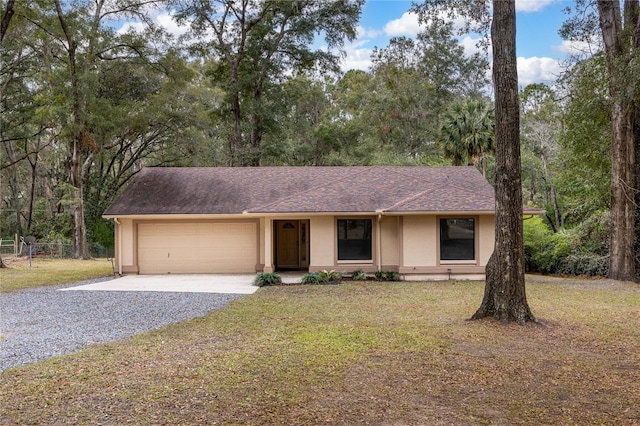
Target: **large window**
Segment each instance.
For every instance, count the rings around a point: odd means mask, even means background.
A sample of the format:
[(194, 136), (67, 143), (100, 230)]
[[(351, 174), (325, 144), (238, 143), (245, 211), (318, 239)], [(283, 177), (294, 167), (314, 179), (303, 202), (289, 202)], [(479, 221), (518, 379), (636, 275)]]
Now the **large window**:
[(475, 219), (471, 218), (442, 218), (440, 221), (440, 260), (475, 260)]
[(372, 260), (372, 219), (338, 219), (337, 224), (338, 254), (338, 260)]

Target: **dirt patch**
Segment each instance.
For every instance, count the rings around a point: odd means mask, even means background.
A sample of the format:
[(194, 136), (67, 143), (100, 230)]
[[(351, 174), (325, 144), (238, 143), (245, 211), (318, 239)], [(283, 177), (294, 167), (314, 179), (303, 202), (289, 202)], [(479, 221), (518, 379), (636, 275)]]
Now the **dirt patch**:
[(28, 256), (23, 256), (25, 257), (3, 257), (3, 262), (6, 266), (17, 265), (21, 265), (28, 264), (29, 260)]
[(573, 276), (560, 276), (538, 275), (527, 275), (527, 283), (552, 284), (557, 284), (579, 286), (606, 288), (616, 288), (630, 284), (634, 284), (631, 282), (627, 283), (608, 279), (604, 277), (597, 277), (581, 276), (577, 277)]

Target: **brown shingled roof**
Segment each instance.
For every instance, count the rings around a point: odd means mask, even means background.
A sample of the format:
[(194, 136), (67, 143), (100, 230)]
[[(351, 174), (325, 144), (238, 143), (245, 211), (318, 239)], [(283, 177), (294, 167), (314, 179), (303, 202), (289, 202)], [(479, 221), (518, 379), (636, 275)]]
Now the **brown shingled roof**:
[(299, 167), (211, 168), (144, 168), (105, 212), (105, 216), (160, 214), (235, 214), (244, 213), (351, 212), (373, 212), (380, 211), (397, 212), (494, 211), (494, 192), (492, 187), (474, 167), (429, 167), (360, 166), (356, 167)]

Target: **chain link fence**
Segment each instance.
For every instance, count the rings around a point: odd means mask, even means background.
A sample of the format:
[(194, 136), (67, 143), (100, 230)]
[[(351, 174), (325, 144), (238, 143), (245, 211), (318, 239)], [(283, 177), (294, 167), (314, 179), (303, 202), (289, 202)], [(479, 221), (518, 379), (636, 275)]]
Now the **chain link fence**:
[[(31, 255), (34, 256), (56, 258), (64, 259), (73, 257), (73, 248), (71, 244), (57, 243), (50, 243), (36, 242), (31, 245)], [(0, 253), (4, 256), (29, 256), (29, 246), (23, 242), (18, 242), (16, 246), (15, 240), (8, 240), (2, 239), (0, 242)], [(114, 258), (114, 247), (105, 247), (99, 244), (89, 244), (89, 251), (91, 256), (97, 258)]]

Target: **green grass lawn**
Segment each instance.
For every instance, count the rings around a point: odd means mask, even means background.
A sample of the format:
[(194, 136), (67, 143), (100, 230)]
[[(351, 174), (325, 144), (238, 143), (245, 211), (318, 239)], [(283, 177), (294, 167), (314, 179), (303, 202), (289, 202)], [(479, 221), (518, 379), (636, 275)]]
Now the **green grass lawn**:
[(32, 259), (30, 267), (28, 258), (15, 258), (3, 259), (8, 267), (0, 269), (0, 293), (6, 293), (22, 289), (52, 285), (56, 285), (76, 282), (113, 275), (113, 269), (111, 261), (106, 259), (85, 260), (36, 258)]
[(599, 280), (585, 281), (529, 277), (528, 299), (541, 324), (503, 325), (492, 320), (466, 321), (481, 301), (484, 284), (476, 282), (404, 283), (353, 282), (339, 285), (266, 287), (204, 317), (171, 326), (115, 343), (92, 346), (78, 353), (5, 371), (0, 376), (0, 424), (306, 424), (483, 425), (540, 425), (639, 424), (640, 407), (640, 286)]

